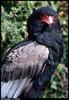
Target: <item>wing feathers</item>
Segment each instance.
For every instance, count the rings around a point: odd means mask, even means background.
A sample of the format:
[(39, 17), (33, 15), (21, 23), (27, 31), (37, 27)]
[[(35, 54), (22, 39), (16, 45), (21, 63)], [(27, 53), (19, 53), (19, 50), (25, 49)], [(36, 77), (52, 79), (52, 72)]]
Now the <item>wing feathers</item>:
[(1, 81), (4, 81), (1, 84), (1, 98), (6, 98), (4, 97), (12, 98), (16, 98), (21, 95), (21, 94), (25, 89), (25, 91), (29, 91), (29, 89), (31, 89), (33, 83), (34, 82), (30, 80), (33, 80), (33, 76), (35, 79), (40, 73), (41, 72), (45, 69), (47, 59), (48, 59), (49, 52), (48, 48), (42, 45), (35, 43), (37, 42), (33, 42), (31, 43), (27, 44), (29, 45), (22, 46), (19, 48), (18, 48), (11, 50), (7, 56), (5, 61), (1, 68)]
[(6, 81), (18, 79), (22, 79), (26, 77), (27, 75), (27, 77), (31, 77), (35, 76), (39, 74), (42, 69), (43, 71), (43, 64), (48, 58), (49, 52), (48, 48), (42, 45), (35, 43), (37, 42), (33, 42), (25, 46), (23, 46), (14, 50), (11, 50), (11, 51), (8, 55), (5, 62), (1, 68), (1, 77), (2, 81)]
[(13, 85), (11, 89), (7, 95), (8, 98), (14, 97), (13, 96), (17, 90), (20, 84), (20, 81), (18, 80), (16, 80)]
[[(7, 97), (7, 95), (9, 91), (9, 89), (10, 91), (14, 83), (12, 80), (12, 82), (10, 81), (7, 83), (4, 82), (4, 84), (1, 88), (1, 96), (3, 99), (6, 95)], [(6, 91), (5, 89), (6, 87)]]
[(7, 98), (5, 97), (10, 98), (17, 98), (19, 95), (20, 97), (20, 95), (24, 90), (25, 88), (25, 91), (28, 86), (27, 92), (29, 88), (30, 89), (32, 85), (33, 84), (29, 84), (31, 83), (31, 79), (26, 78), (21, 80), (17, 80), (6, 82), (1, 82), (1, 98)]
[(23, 79), (23, 80), (19, 86), (16, 92), (13, 97), (14, 98), (18, 97), (20, 95), (24, 88), (27, 81), (25, 80), (27, 79)]

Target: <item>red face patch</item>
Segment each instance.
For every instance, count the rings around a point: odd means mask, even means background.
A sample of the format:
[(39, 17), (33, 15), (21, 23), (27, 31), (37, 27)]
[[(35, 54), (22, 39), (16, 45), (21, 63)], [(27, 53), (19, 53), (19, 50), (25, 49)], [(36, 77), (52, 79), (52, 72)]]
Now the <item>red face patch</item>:
[(55, 22), (55, 18), (57, 17), (53, 16), (43, 15), (45, 16), (41, 16), (41, 21), (48, 24), (53, 24)]

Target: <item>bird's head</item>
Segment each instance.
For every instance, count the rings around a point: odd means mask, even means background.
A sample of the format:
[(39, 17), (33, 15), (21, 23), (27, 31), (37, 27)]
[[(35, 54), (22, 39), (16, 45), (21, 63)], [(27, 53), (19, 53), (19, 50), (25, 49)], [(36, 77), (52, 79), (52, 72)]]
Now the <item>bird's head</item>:
[(29, 17), (27, 23), (27, 27), (28, 33), (41, 32), (43, 33), (45, 31), (50, 31), (54, 29), (55, 31), (59, 31), (60, 29), (60, 23), (57, 12), (50, 7), (43, 7), (38, 9), (33, 11), (33, 12)]
[(55, 11), (50, 7), (43, 7), (39, 9), (38, 8), (37, 13), (39, 13), (41, 21), (42, 22), (43, 22), (49, 25), (54, 24), (56, 20), (57, 16), (57, 12)]

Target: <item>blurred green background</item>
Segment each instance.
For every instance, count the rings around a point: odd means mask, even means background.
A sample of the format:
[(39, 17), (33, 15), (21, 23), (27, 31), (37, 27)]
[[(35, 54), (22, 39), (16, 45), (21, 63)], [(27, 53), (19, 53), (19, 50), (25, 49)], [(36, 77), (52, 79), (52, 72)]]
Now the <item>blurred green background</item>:
[(62, 35), (63, 33), (64, 47), (63, 57), (61, 62), (62, 63), (58, 65), (54, 75), (52, 77), (51, 81), (49, 85), (45, 90), (40, 97), (41, 98), (67, 98), (68, 96), (68, 89), (67, 91), (68, 87), (68, 2), (66, 1), (2, 1), (1, 8), (1, 60), (3, 60), (5, 56), (6, 53), (12, 45), (16, 43), (25, 39), (27, 35), (26, 32), (27, 31), (26, 28), (26, 24), (28, 16), (32, 13), (33, 9), (33, 8), (37, 8), (35, 9), (45, 6), (50, 6), (57, 11), (60, 16), (61, 29)]

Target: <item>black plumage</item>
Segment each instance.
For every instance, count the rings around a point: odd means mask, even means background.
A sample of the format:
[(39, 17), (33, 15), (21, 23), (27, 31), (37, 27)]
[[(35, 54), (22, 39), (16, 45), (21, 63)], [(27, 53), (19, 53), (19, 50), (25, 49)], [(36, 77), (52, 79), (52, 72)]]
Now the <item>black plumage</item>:
[[(20, 43), (17, 44), (17, 45), (10, 49), (10, 51), (8, 52), (4, 62), (3, 61), (3, 65), (1, 67), (1, 80), (3, 83), (1, 84), (4, 84), (4, 82), (9, 84), (8, 82), (10, 81), (16, 83), (17, 83), (18, 86), (20, 86), (17, 90), (17, 92), (15, 88), (15, 95), (12, 94), (12, 92), (9, 94), (7, 94), (7, 91), (5, 95), (2, 94), (2, 98), (5, 98), (7, 96), (9, 98), (15, 98), (19, 97), (26, 98), (38, 98), (41, 93), (43, 89), (43, 87), (47, 86), (47, 85), (51, 78), (58, 64), (61, 60), (63, 53), (63, 41), (62, 37), (60, 33), (60, 21), (59, 21), (57, 12), (52, 9), (53, 8), (47, 7), (43, 7), (34, 11), (29, 17), (27, 22), (27, 26), (28, 38), (24, 41)], [(55, 16), (55, 20), (54, 23), (50, 24), (47, 23), (42, 21), (41, 17), (45, 15), (51, 16)], [(17, 89), (16, 85), (15, 83), (15, 86)], [(2, 92), (3, 92), (4, 92), (3, 90), (2, 88)], [(14, 84), (13, 85), (14, 87)], [(12, 90), (13, 92), (13, 89)]]

